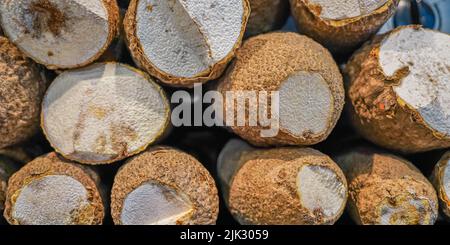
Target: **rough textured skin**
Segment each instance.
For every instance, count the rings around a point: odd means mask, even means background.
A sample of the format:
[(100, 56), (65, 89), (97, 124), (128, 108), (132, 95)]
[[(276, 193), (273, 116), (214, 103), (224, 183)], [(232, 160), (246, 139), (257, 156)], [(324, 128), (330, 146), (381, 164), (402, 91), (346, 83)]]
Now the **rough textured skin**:
[(307, 148), (279, 148), (277, 149), (248, 151), (242, 153), (240, 161), (244, 162), (242, 166), (236, 173), (231, 182), (229, 193), (228, 204), (230, 210), (233, 215), (241, 224), (264, 225), (272, 225), (276, 224), (291, 225), (309, 225), (332, 224), (338, 220), (345, 208), (345, 201), (340, 211), (335, 217), (327, 218), (323, 216), (321, 209), (311, 212), (303, 206), (299, 198), (299, 194), (297, 190), (297, 174), (302, 167), (306, 165), (322, 166), (331, 169), (348, 189), (344, 175), (337, 165), (327, 156), (315, 150)]
[(444, 181), (443, 183), (444, 175), (444, 171), (447, 166), (448, 162), (450, 158), (450, 152), (446, 152), (435, 167), (430, 179), (434, 186), (437, 191), (438, 196), (440, 205), (439, 205), (442, 212), (447, 220), (450, 220), (450, 198), (446, 193), (444, 189)]
[(320, 17), (321, 7), (312, 4), (307, 0), (290, 0), (292, 13), (297, 23), (299, 31), (311, 37), (322, 44), (334, 53), (347, 53), (356, 48), (378, 31), (381, 27), (394, 13), (398, 4), (399, 0), (390, 0), (383, 6), (372, 13), (371, 14), (343, 20), (325, 20)]
[(181, 77), (176, 77), (168, 74), (159, 69), (146, 57), (136, 33), (137, 28), (136, 13), (139, 0), (132, 0), (130, 4), (124, 20), (125, 31), (126, 35), (126, 40), (128, 44), (128, 47), (137, 65), (146, 71), (151, 75), (157, 78), (162, 82), (170, 86), (179, 87), (193, 87), (195, 83), (204, 83), (217, 78), (220, 77), (226, 68), (227, 64), (233, 59), (236, 51), (241, 45), (247, 24), (248, 18), (250, 14), (250, 6), (247, 0), (243, 0), (244, 8), (244, 13), (241, 34), (232, 51), (223, 59), (215, 64), (207, 70), (191, 78)]
[[(346, 67), (345, 72), (348, 79), (348, 96), (350, 101), (349, 108), (352, 121), (357, 130), (366, 138), (379, 145), (387, 148), (407, 153), (421, 152), (450, 147), (450, 139), (441, 136), (433, 129), (426, 125), (420, 114), (401, 101), (394, 91), (393, 86), (399, 83), (408, 73), (408, 68), (397, 71), (395, 75), (391, 77), (387, 77), (383, 72), (379, 62), (379, 51), (381, 43), (389, 34), (376, 37), (373, 41), (368, 43), (353, 55)], [(405, 28), (421, 28), (419, 27), (402, 27)], [(394, 30), (398, 32), (401, 28)]]
[(87, 171), (82, 167), (60, 157), (55, 153), (50, 153), (38, 158), (29, 163), (13, 175), (10, 179), (8, 183), (7, 199), (5, 205), (5, 210), (4, 215), (7, 221), (11, 224), (20, 225), (20, 223), (12, 218), (12, 214), (15, 202), (23, 187), (34, 180), (51, 175), (66, 175), (75, 179), (85, 186), (89, 196), (90, 204), (89, 208), (80, 211), (77, 215), (73, 217), (72, 224), (93, 225), (98, 225), (102, 224), (104, 216), (104, 207), (101, 196), (94, 180), (91, 172)]
[(36, 133), (39, 127), (39, 121), (40, 105), (46, 85), (44, 80), (34, 62), (27, 58), (11, 43), (5, 37), (0, 37), (0, 149), (25, 141)]
[[(408, 224), (412, 225), (425, 224), (434, 224), (437, 218), (438, 208), (438, 202), (435, 190), (431, 184), (414, 165), (407, 161), (393, 155), (374, 153), (370, 150), (364, 149), (358, 149), (352, 152), (338, 156), (336, 161), (345, 173), (349, 187), (348, 210), (353, 220), (358, 224), (369, 225), (380, 224), (383, 214), (382, 209), (388, 205), (392, 210), (399, 208), (404, 211), (398, 214), (392, 216), (389, 220), (390, 224)], [(417, 198), (421, 200), (427, 200), (426, 207), (417, 209), (409, 201)]]
[[(290, 76), (300, 71), (319, 73), (327, 82), (333, 96), (334, 108), (329, 125), (328, 130), (320, 135), (316, 135), (306, 134), (301, 137), (297, 137), (280, 128), (278, 136), (270, 138), (268, 137), (260, 137), (260, 131), (265, 128), (259, 127), (232, 127), (232, 130), (241, 137), (253, 144), (258, 146), (277, 145), (309, 145), (316, 144), (326, 139), (335, 126), (341, 114), (344, 105), (345, 95), (342, 76), (337, 66), (330, 53), (319, 44), (315, 42), (310, 38), (293, 33), (270, 33), (251, 38), (239, 49), (235, 61), (229, 68), (226, 75), (223, 78), (219, 86), (219, 90), (224, 94), (228, 91), (239, 91), (239, 90), (260, 92), (261, 91), (278, 91), (282, 83)], [(249, 115), (248, 110), (248, 103), (246, 103), (246, 115)], [(225, 101), (227, 107), (232, 104)]]
[(254, 36), (262, 33), (266, 33), (280, 28), (286, 21), (289, 16), (289, 0), (249, 0), (251, 9), (250, 17), (247, 25), (246, 36)]
[(106, 42), (104, 46), (93, 56), (87, 61), (77, 65), (68, 67), (56, 65), (52, 65), (46, 64), (40, 61), (38, 57), (33, 57), (30, 55), (26, 55), (29, 57), (36, 61), (36, 62), (45, 66), (49, 69), (54, 70), (66, 69), (70, 69), (82, 67), (90, 64), (97, 60), (108, 48), (112, 42), (117, 36), (119, 32), (120, 17), (119, 12), (119, 8), (116, 0), (102, 0), (106, 10), (107, 10), (108, 14), (109, 30), (109, 34)]
[(128, 194), (149, 180), (169, 186), (173, 189), (184, 193), (190, 200), (193, 205), (193, 210), (190, 216), (177, 221), (177, 224), (184, 225), (211, 225), (215, 224), (218, 216), (219, 206), (218, 192), (213, 179), (209, 173), (196, 159), (189, 155), (180, 151), (165, 147), (155, 147), (129, 160), (119, 171), (115, 178), (111, 196), (111, 212), (115, 224), (121, 224), (121, 212), (123, 207), (123, 203)]

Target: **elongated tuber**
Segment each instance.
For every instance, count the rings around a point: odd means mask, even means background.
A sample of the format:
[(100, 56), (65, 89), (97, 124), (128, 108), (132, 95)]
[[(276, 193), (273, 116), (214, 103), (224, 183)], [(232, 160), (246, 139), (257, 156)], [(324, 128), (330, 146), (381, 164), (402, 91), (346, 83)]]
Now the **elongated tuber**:
[(43, 101), (42, 116), (42, 127), (47, 138), (56, 151), (67, 158), (81, 163), (92, 164), (99, 164), (110, 163), (121, 160), (145, 150), (147, 146), (160, 138), (167, 129), (170, 118), (170, 108), (169, 103), (161, 87), (154, 82), (149, 76), (140, 71), (126, 65), (115, 63), (101, 63), (77, 70), (67, 71), (58, 76), (49, 88)]
[(232, 140), (225, 147), (218, 158), (218, 175), (223, 187), (224, 198), (232, 214), (239, 223), (255, 225), (283, 225), (294, 224), (309, 225), (332, 224), (338, 220), (344, 210), (347, 197), (347, 184), (344, 175), (337, 165), (327, 156), (315, 150), (308, 148), (253, 149), (242, 141)]
[(118, 32), (119, 18), (119, 9), (116, 0), (2, 0), (0, 4), (0, 21), (6, 35), (26, 54), (37, 62), (44, 65), (50, 69), (70, 69), (87, 65), (98, 59), (108, 47)]
[(115, 178), (111, 196), (111, 212), (115, 224), (128, 225), (208, 225), (215, 224), (218, 214), (219, 203), (217, 190), (214, 181), (207, 170), (193, 157), (180, 151), (165, 147), (156, 147), (149, 150), (131, 159), (120, 169)]
[(129, 44), (129, 48), (134, 59), (139, 66), (166, 84), (174, 86), (186, 86), (191, 87), (196, 83), (200, 83), (215, 79), (221, 75), (229, 61), (234, 57), (235, 50), (240, 46), (245, 30), (250, 10), (248, 0), (197, 0), (193, 1), (175, 0), (132, 0), (124, 21), (127, 40)]
[[(236, 134), (255, 145), (311, 145), (316, 144), (326, 139), (335, 126), (343, 108), (345, 95), (342, 76), (334, 60), (328, 51), (310, 38), (293, 33), (271, 33), (250, 38), (239, 50), (235, 61), (219, 85), (219, 90), (223, 95), (225, 102), (224, 110), (226, 115), (225, 122), (234, 122), (234, 126), (227, 123)], [(279, 131), (273, 135), (262, 135), (262, 130), (267, 129), (266, 125), (262, 125), (261, 114), (263, 107), (269, 112), (272, 107), (277, 107), (268, 118), (277, 121), (274, 126), (279, 127)], [(261, 92), (265, 92), (270, 97), (272, 92), (279, 92), (279, 106), (272, 98), (267, 98), (266, 103), (261, 102), (262, 98), (258, 98)], [(252, 114), (259, 114), (258, 125), (250, 125)], [(240, 125), (237, 114), (245, 112), (245, 125)], [(245, 101), (244, 107), (238, 107), (240, 99), (258, 99), (254, 102)], [(257, 94), (245, 97), (238, 93), (249, 92)], [(230, 112), (234, 112), (233, 118), (228, 118)], [(228, 96), (228, 94), (235, 95), (235, 97)], [(275, 116), (277, 111), (279, 119)]]
[(367, 44), (353, 56), (346, 67), (346, 73), (349, 79), (349, 88), (348, 92), (351, 103), (349, 108), (353, 123), (358, 130), (364, 137), (377, 144), (384, 147), (408, 153), (415, 152), (422, 152), (437, 149), (450, 147), (450, 88), (449, 83), (450, 51), (450, 35), (416, 26), (407, 26), (398, 28), (387, 34), (379, 37)]
[(413, 164), (401, 158), (388, 154), (378, 153), (369, 149), (358, 149), (336, 157), (336, 161), (343, 170), (346, 176), (349, 187), (349, 191), (348, 210), (352, 218), (357, 224), (366, 225), (431, 225), (436, 222), (438, 215), (438, 202), (435, 190), (431, 184)]
[(345, 1), (339, 0), (290, 0), (291, 4), (292, 13), (297, 23), (300, 32), (309, 36), (322, 44), (334, 53), (341, 54), (346, 54), (352, 51), (376, 33), (382, 26), (394, 13), (397, 7), (399, 0), (349, 0)]
[(0, 37), (0, 149), (14, 145), (25, 141), (34, 135), (39, 130), (39, 120), (40, 106), (46, 87), (46, 80), (38, 67), (34, 62), (27, 58), (5, 37)]
[(94, 179), (90, 176), (91, 172), (78, 165), (63, 159), (55, 153), (50, 154), (37, 158), (26, 165), (13, 175), (8, 182), (7, 198), (5, 206), (4, 216), (10, 224), (19, 225), (93, 225), (102, 224), (104, 213), (104, 208), (100, 194)]

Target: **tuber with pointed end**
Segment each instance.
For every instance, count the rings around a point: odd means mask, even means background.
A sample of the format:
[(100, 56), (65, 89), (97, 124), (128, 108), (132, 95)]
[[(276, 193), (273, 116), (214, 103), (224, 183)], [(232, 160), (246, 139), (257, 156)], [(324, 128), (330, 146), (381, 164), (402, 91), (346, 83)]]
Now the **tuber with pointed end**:
[(168, 85), (193, 87), (194, 83), (200, 83), (215, 79), (221, 75), (229, 61), (234, 57), (234, 53), (241, 43), (250, 11), (248, 0), (197, 0), (193, 1), (177, 0), (132, 0), (124, 21), (126, 36), (132, 56), (138, 65), (149, 73)]
[(170, 106), (165, 94), (160, 86), (155, 83), (149, 76), (129, 66), (117, 63), (99, 63), (78, 70), (66, 71), (58, 76), (49, 88), (43, 101), (42, 116), (42, 128), (53, 148), (67, 158), (81, 163), (92, 164), (103, 164), (118, 161), (143, 151), (149, 144), (153, 143), (161, 137), (168, 127), (170, 116)]
[(254, 225), (291, 225), (295, 224), (308, 225), (331, 224), (335, 223), (344, 211), (347, 197), (347, 184), (344, 175), (337, 165), (327, 156), (315, 150), (308, 148), (293, 148), (253, 149), (242, 141), (232, 140), (225, 147), (218, 158), (218, 175), (222, 185), (224, 198), (234, 218), (241, 224)]
[(369, 149), (360, 148), (341, 155), (335, 159), (346, 175), (349, 188), (348, 210), (352, 218), (357, 224), (364, 225), (431, 225), (435, 223), (438, 216), (438, 202), (435, 190), (431, 184), (413, 164), (401, 158), (389, 154), (379, 153)]
[[(272, 137), (262, 137), (261, 132), (265, 128), (260, 125), (253, 127), (248, 125), (250, 113), (246, 113), (246, 126), (238, 125), (235, 114), (235, 125), (230, 127), (236, 134), (255, 145), (265, 146), (270, 145), (311, 145), (316, 144), (326, 139), (335, 126), (343, 108), (345, 95), (342, 76), (330, 53), (319, 44), (307, 37), (292, 33), (271, 33), (257, 36), (250, 39), (239, 49), (235, 61), (222, 79), (218, 89), (225, 99), (224, 111), (228, 113), (230, 111), (239, 111), (244, 109), (236, 109), (238, 99), (227, 99), (227, 92), (249, 91), (258, 93), (279, 91), (279, 133)], [(269, 104), (267, 108), (272, 108), (271, 98), (267, 98), (268, 103), (245, 103), (245, 111), (258, 112), (264, 104)], [(269, 118), (274, 118), (272, 114)], [(227, 123), (230, 118), (226, 118)]]
[(0, 37), (0, 149), (14, 145), (25, 141), (34, 135), (39, 130), (39, 120), (40, 106), (46, 87), (46, 80), (37, 65), (25, 56), (5, 37)]
[(297, 23), (298, 28), (300, 32), (309, 36), (322, 44), (334, 53), (341, 54), (346, 54), (352, 51), (376, 33), (391, 16), (395, 13), (399, 0), (349, 0), (345, 1), (337, 0), (290, 0), (292, 13)]
[(431, 180), (434, 185), (437, 192), (440, 203), (440, 207), (444, 216), (448, 220), (450, 220), (450, 152), (446, 152), (440, 160), (436, 166), (431, 176)]
[(210, 225), (215, 224), (218, 215), (219, 201), (217, 190), (213, 179), (205, 168), (193, 157), (181, 151), (165, 147), (156, 147), (149, 150), (131, 159), (120, 169), (115, 178), (111, 196), (111, 210), (114, 223), (120, 225)]
[(119, 9), (116, 0), (2, 0), (0, 4), (0, 19), (4, 32), (21, 50), (38, 63), (45, 65), (48, 69), (69, 69), (87, 65), (98, 59), (108, 47), (118, 32), (119, 18)]
[(251, 11), (247, 26), (246, 33), (247, 36), (254, 36), (260, 34), (265, 33), (281, 28), (286, 21), (289, 16), (289, 0), (249, 0)]
[(373, 142), (383, 147), (408, 153), (429, 151), (430, 150), (450, 147), (450, 88), (449, 83), (450, 51), (450, 35), (426, 29), (416, 26), (399, 27), (388, 34), (378, 37), (366, 45), (353, 56), (346, 67), (346, 73), (349, 79), (349, 88), (348, 92), (351, 103), (350, 113), (354, 125), (363, 136)]
[(104, 213), (104, 208), (100, 194), (94, 179), (90, 176), (91, 172), (78, 165), (63, 159), (55, 153), (49, 153), (30, 162), (13, 175), (9, 180), (4, 215), (9, 224), (18, 225), (95, 225), (102, 224)]

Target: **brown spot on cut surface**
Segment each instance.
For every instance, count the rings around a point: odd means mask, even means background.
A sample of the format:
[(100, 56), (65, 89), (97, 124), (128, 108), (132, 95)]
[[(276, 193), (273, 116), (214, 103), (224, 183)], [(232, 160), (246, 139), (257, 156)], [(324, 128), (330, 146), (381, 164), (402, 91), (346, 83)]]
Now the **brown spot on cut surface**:
[(56, 5), (52, 3), (48, 0), (37, 0), (30, 4), (29, 11), (32, 15), (33, 21), (32, 25), (33, 31), (33, 36), (38, 38), (43, 34), (41, 33), (50, 32), (56, 36), (60, 35), (61, 31), (65, 25), (66, 19), (64, 13), (58, 9)]
[(48, 51), (47, 55), (50, 57), (54, 55), (55, 54), (51, 51)]
[(106, 149), (106, 145), (107, 141), (106, 140), (106, 136), (103, 134), (98, 137), (97, 138), (96, 140), (95, 151), (99, 153), (103, 153)]
[(109, 110), (106, 108), (100, 106), (96, 106), (92, 105), (89, 108), (89, 113), (93, 115), (96, 119), (101, 120), (103, 120), (108, 114)]
[(146, 8), (148, 12), (152, 12), (153, 10), (153, 8), (154, 6), (150, 4), (148, 4)]
[(128, 145), (129, 141), (134, 141), (136, 140), (138, 136), (134, 129), (127, 125), (120, 125), (114, 124), (110, 126), (111, 133), (111, 137), (112, 149), (116, 152), (117, 152), (118, 157), (127, 156), (128, 152)]

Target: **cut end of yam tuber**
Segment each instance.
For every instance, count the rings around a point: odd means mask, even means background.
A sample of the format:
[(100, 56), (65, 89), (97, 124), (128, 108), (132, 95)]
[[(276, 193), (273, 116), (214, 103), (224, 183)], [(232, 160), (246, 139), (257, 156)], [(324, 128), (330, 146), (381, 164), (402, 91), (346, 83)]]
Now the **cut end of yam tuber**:
[(375, 153), (367, 149), (357, 149), (357, 150), (341, 155), (336, 158), (336, 162), (341, 166), (346, 175), (349, 186), (349, 192), (348, 209), (352, 218), (356, 223), (364, 225), (431, 225), (436, 222), (438, 215), (438, 202), (435, 190), (431, 184), (414, 165), (407, 161), (398, 157), (386, 154)]
[(115, 178), (111, 196), (111, 212), (115, 224), (130, 225), (186, 225), (191, 224), (204, 225), (215, 224), (218, 214), (218, 195), (214, 181), (206, 169), (192, 156), (174, 149), (163, 147), (158, 147), (149, 150), (129, 160), (124, 167), (120, 169)]
[(51, 69), (68, 69), (84, 66), (98, 59), (108, 47), (118, 32), (119, 18), (119, 9), (116, 1), (110, 0), (5, 0), (0, 2), (0, 20), (5, 34), (25, 53), (39, 63)]
[(0, 37), (0, 149), (8, 147), (22, 142), (33, 136), (39, 130), (39, 120), (40, 106), (46, 86), (46, 80), (36, 64), (26, 57), (5, 37)]
[[(342, 77), (336, 64), (329, 52), (319, 44), (307, 37), (292, 33), (270, 33), (251, 38), (239, 49), (235, 62), (230, 68), (227, 74), (223, 79), (219, 87), (225, 98), (228, 92), (248, 91), (253, 92), (267, 92), (269, 96), (271, 92), (279, 91), (279, 131), (278, 135), (271, 137), (261, 137), (261, 131), (266, 128), (261, 126), (253, 127), (239, 125), (231, 127), (234, 132), (254, 145), (309, 145), (316, 144), (326, 139), (333, 129), (342, 112), (345, 96)], [(259, 106), (267, 106), (271, 108), (273, 102), (268, 97), (269, 105), (258, 105), (245, 103), (246, 109), (253, 111), (261, 109)], [(238, 104), (234, 101), (225, 101), (226, 111), (237, 110), (232, 107)], [(246, 123), (250, 121), (247, 114)]]
[(59, 158), (55, 153), (51, 153), (45, 156), (40, 157), (27, 164), (10, 178), (8, 185), (7, 197), (5, 213), (5, 217), (10, 224), (19, 225), (90, 225), (101, 224), (104, 216), (104, 209), (99, 192), (95, 183), (87, 171), (75, 164)]
[(340, 0), (290, 0), (291, 4), (292, 13), (297, 23), (299, 31), (311, 37), (325, 46), (334, 53), (339, 54), (348, 54), (377, 32), (382, 26), (394, 13), (397, 7), (399, 0), (348, 0), (344, 1)]
[[(232, 140), (225, 147), (218, 160), (218, 173), (222, 183), (224, 197), (231, 212), (237, 221), (242, 224), (263, 225), (290, 224), (308, 224), (312, 225), (325, 224), (332, 224), (340, 217), (344, 210), (347, 197), (347, 185), (343, 173), (329, 157), (315, 150), (306, 148), (251, 149), (247, 144), (237, 140)], [(231, 149), (243, 149), (233, 151)]]
[(42, 117), (42, 127), (47, 138), (58, 153), (60, 153), (67, 158), (78, 162), (90, 164), (98, 164), (115, 162), (143, 151), (149, 144), (153, 143), (161, 137), (167, 128), (170, 118), (170, 108), (169, 103), (162, 89), (142, 72), (128, 66), (116, 63), (100, 63), (82, 69), (64, 72), (57, 77), (48, 90), (43, 102)]
[(450, 220), (450, 152), (447, 152), (440, 160), (436, 166), (431, 177), (432, 182), (436, 188), (440, 203), (440, 207), (444, 216), (448, 220)]
[(168, 85), (179, 86), (192, 86), (197, 82), (205, 82), (216, 78), (220, 76), (228, 62), (233, 58), (235, 50), (240, 46), (242, 40), (249, 14), (249, 5), (247, 0), (198, 0), (194, 1), (174, 0), (133, 0), (130, 4), (124, 23), (130, 50), (136, 62), (144, 69)]
[(387, 34), (377, 38), (357, 52), (350, 61), (346, 69), (350, 82), (349, 96), (354, 108), (353, 120), (356, 126), (365, 137), (381, 146), (405, 152), (421, 152), (436, 149), (450, 147), (450, 92), (449, 77), (450, 55), (448, 51), (450, 47), (450, 35), (416, 26), (407, 26), (398, 28)]

